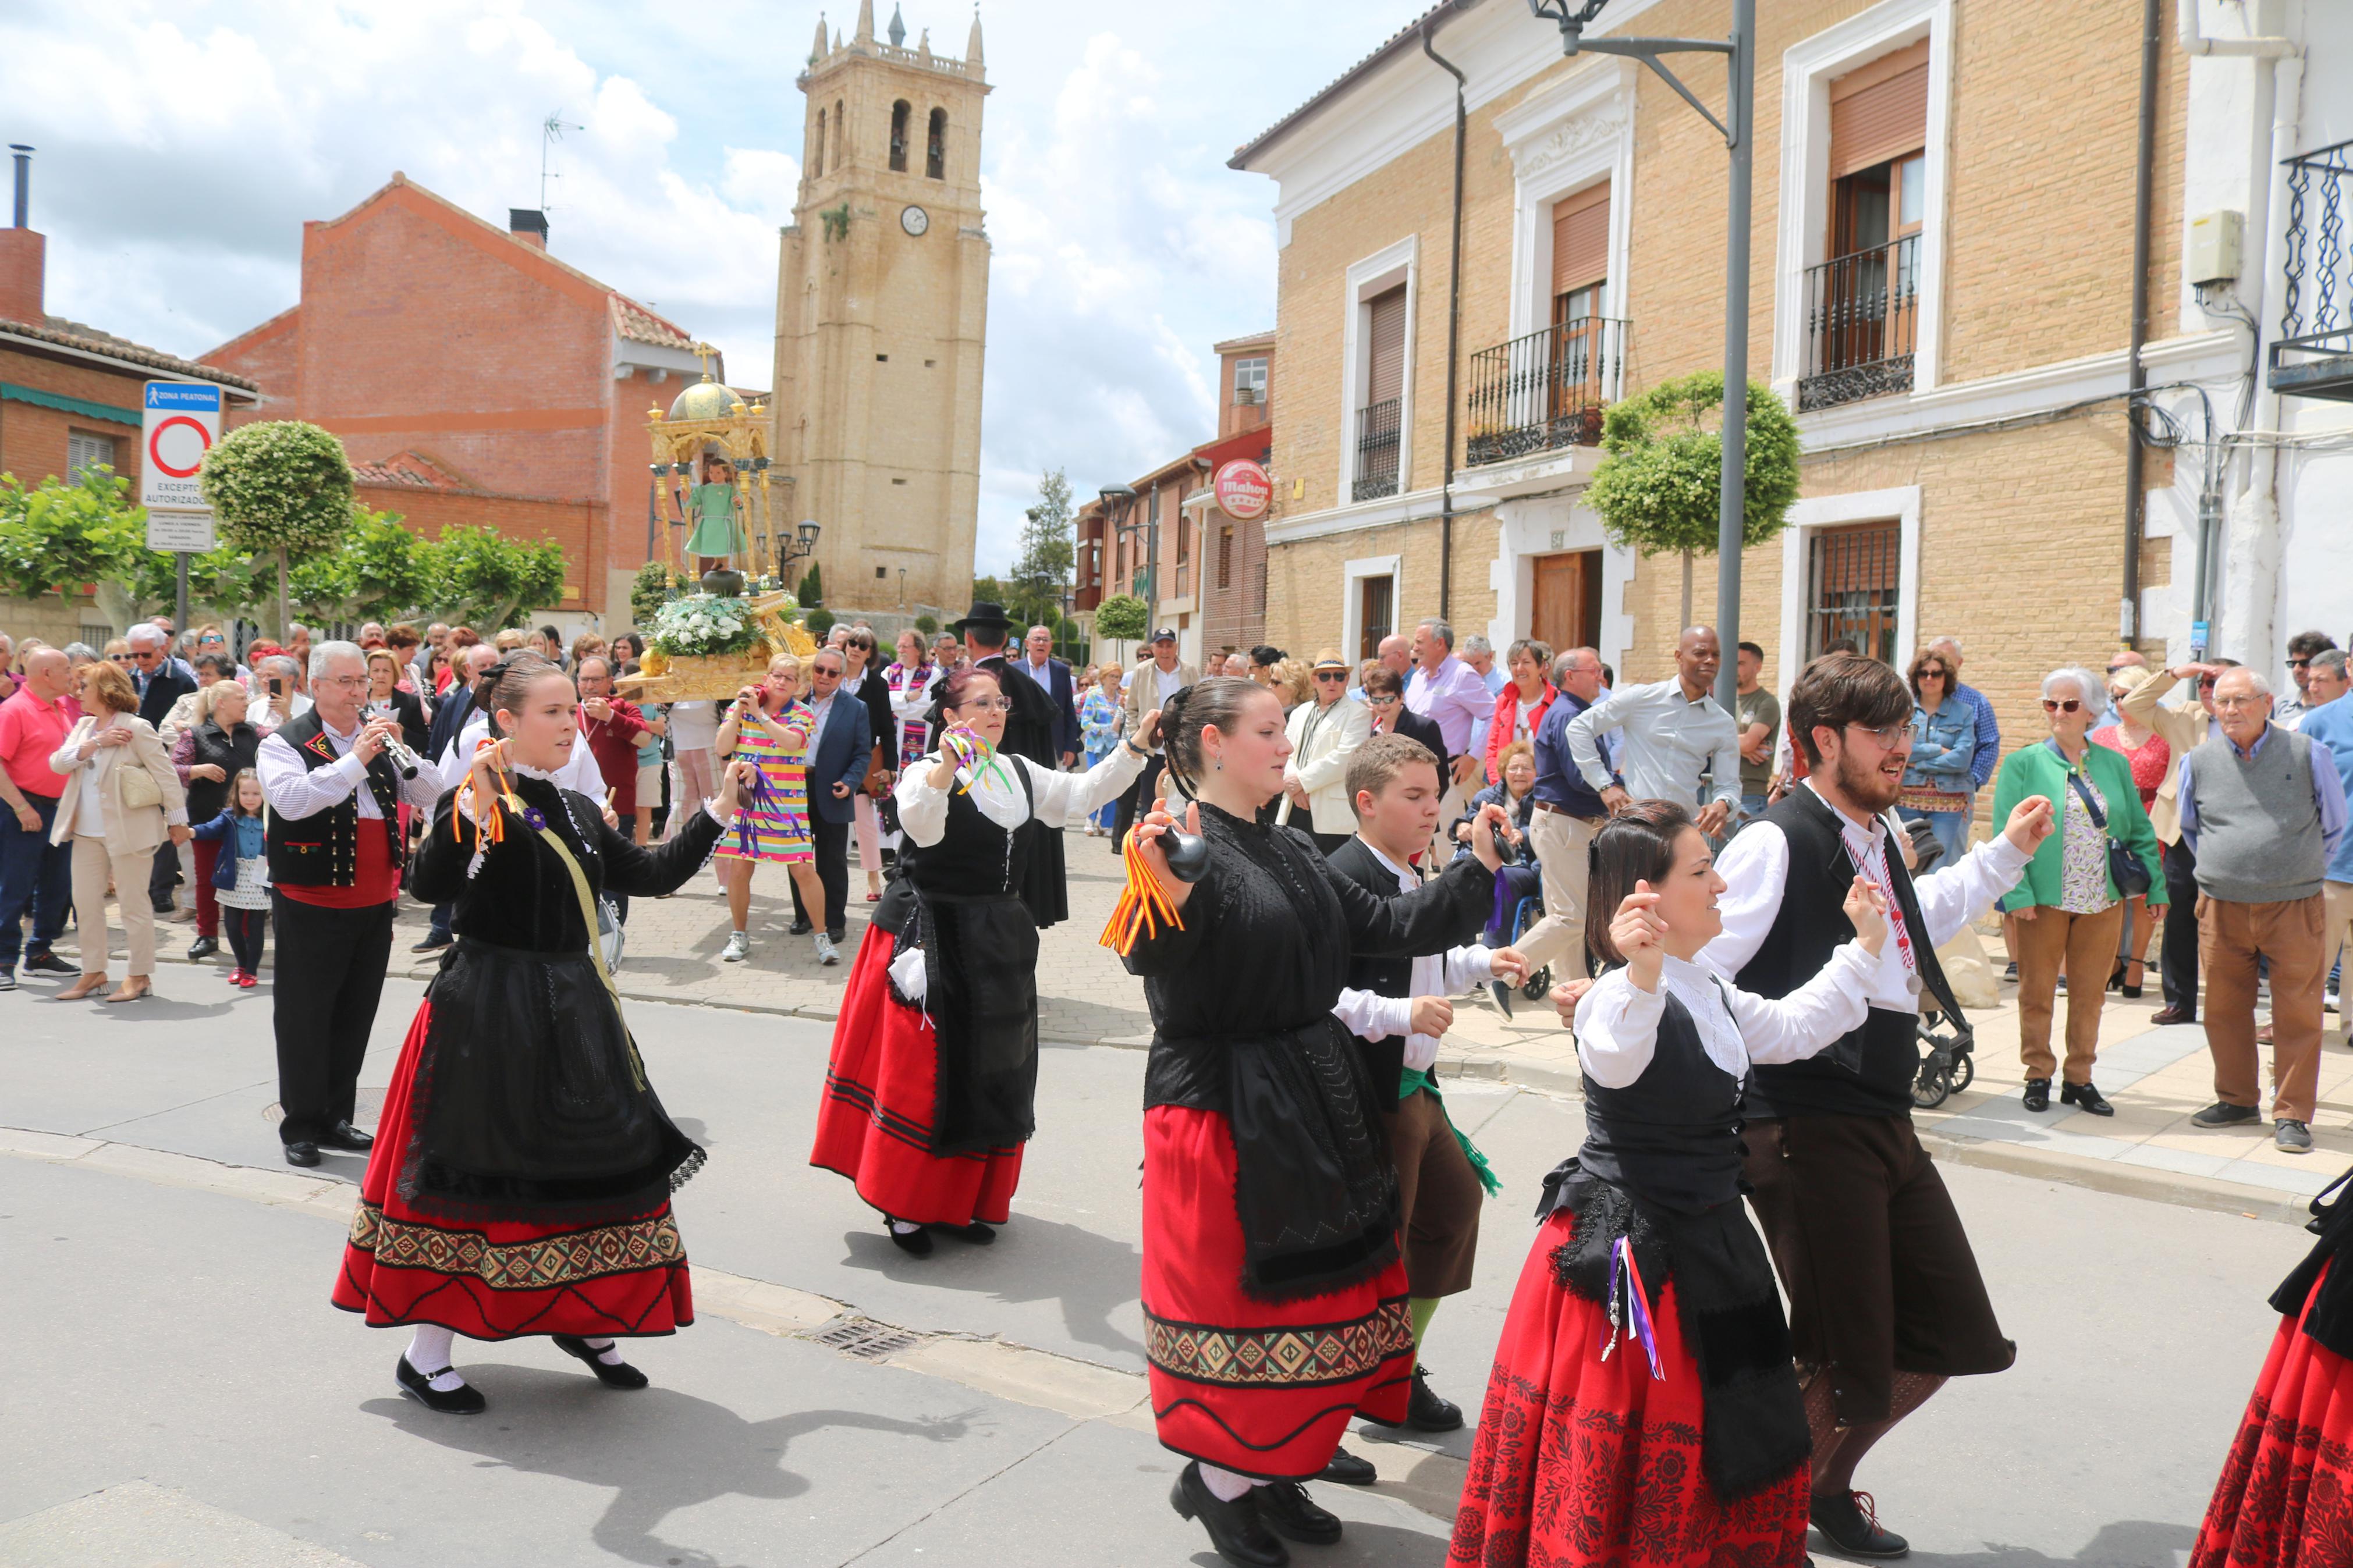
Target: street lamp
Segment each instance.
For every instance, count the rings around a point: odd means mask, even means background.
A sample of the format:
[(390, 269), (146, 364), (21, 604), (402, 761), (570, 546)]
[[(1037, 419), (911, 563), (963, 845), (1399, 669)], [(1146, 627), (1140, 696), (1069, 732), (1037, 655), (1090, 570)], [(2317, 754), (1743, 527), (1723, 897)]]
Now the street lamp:
[(776, 542), (778, 583), (789, 589), (789, 569), (794, 561), (813, 556), (822, 527), (813, 520), (799, 522), (794, 535), (779, 534)]
[[(1099, 489), (1099, 496), (1110, 519), (1113, 531), (1118, 538), (1129, 539), (1145, 531), (1146, 525), (1125, 521), (1137, 499), (1137, 493), (1131, 485), (1116, 484)], [(1156, 540), (1146, 538), (1146, 563), (1153, 560)], [(1145, 595), (1148, 619), (1152, 612), (1148, 564), (1146, 565), (1147, 587)], [(1128, 586), (1132, 592), (1134, 586), (1134, 572), (1130, 573)]]
[[(1724, 136), (1730, 156), (1726, 264), (1726, 303), (1719, 526), (1719, 596), (1715, 627), (1721, 648), (1733, 649), (1738, 642), (1745, 513), (1746, 443), (1756, 25), (1756, 0), (1732, 0), (1732, 31), (1725, 39), (1626, 37), (1586, 39), (1582, 30), (1600, 14), (1609, 0), (1527, 0), (1533, 16), (1558, 24), (1565, 56), (1600, 52), (1632, 58), (1646, 66)], [(1660, 58), (1675, 52), (1716, 53), (1727, 57), (1726, 117), (1719, 121)], [(1727, 712), (1734, 709), (1737, 686), (1736, 659), (1725, 657), (1715, 694)]]

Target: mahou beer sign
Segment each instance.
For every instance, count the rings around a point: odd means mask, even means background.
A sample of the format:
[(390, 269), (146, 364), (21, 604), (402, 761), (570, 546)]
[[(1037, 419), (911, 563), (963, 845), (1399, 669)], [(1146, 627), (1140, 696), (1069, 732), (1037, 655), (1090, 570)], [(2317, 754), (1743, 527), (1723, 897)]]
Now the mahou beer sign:
[(1226, 514), (1239, 521), (1252, 521), (1266, 515), (1271, 501), (1271, 483), (1262, 465), (1253, 460), (1244, 458), (1229, 461), (1217, 470), (1212, 484), (1217, 503)]

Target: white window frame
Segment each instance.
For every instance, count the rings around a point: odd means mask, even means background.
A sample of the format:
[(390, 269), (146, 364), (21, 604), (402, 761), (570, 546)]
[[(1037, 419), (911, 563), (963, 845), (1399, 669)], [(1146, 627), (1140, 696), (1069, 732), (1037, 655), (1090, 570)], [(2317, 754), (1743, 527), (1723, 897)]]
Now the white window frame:
[(1398, 495), (1410, 492), (1418, 301), (1418, 234), (1409, 236), (1351, 265), (1346, 270), (1339, 433), (1339, 477), (1334, 504), (1344, 507), (1353, 504), (1357, 455), (1355, 424), (1369, 378), (1369, 300), (1402, 282), (1405, 288), (1405, 326), (1400, 397)]
[(1926, 37), (1929, 45), (1929, 79), (1925, 142), (1926, 169), (1921, 246), (1918, 333), (1915, 351), (1913, 395), (1939, 385), (1945, 277), (1953, 58), (1953, 0), (1883, 0), (1879, 4), (1792, 47), (1783, 54), (1782, 142), (1775, 275), (1773, 384), (1794, 411), (1805, 358), (1804, 270), (1823, 261), (1830, 212), (1830, 84), (1835, 79)]
[(1552, 208), (1558, 200), (1602, 182), (1610, 184), (1610, 232), (1608, 243), (1608, 312), (1610, 317), (1630, 319), (1629, 258), (1634, 174), (1634, 69), (1630, 63), (1612, 61), (1546, 84), (1497, 118), (1496, 127), (1514, 163), (1514, 206), (1509, 336), (1514, 340), (1550, 325), (1553, 231)]
[[(1228, 390), (1229, 403), (1237, 406), (1265, 406), (1269, 380), (1269, 354), (1261, 353), (1236, 356), (1232, 361), (1232, 376)], [(1254, 365), (1256, 372), (1253, 400), (1248, 405), (1240, 403), (1239, 397), (1245, 371)]]
[(1343, 657), (1349, 658), (1352, 673), (1359, 660), (1352, 650), (1361, 647), (1362, 621), (1360, 584), (1364, 579), (1386, 576), (1392, 581), (1392, 614), (1401, 614), (1403, 596), (1402, 553), (1384, 556), (1345, 560), (1343, 570)]
[(1898, 666), (1907, 662), (1916, 645), (1922, 487), (1909, 486), (1798, 500), (1790, 506), (1781, 537), (1783, 544), (1780, 625), (1777, 667), (1782, 676), (1780, 696), (1784, 702), (1801, 666), (1804, 630), (1808, 611), (1808, 554), (1813, 536), (1826, 529), (1894, 520), (1899, 525), (1898, 592), (1896, 642)]

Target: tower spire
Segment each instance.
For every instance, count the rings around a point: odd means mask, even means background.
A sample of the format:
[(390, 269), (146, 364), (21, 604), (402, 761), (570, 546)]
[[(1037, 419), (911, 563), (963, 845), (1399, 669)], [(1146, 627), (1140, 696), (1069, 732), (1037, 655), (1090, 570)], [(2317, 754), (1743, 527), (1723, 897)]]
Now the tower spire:
[(893, 48), (902, 47), (906, 31), (899, 5), (894, 1), (894, 11), (886, 34)]
[(823, 59), (828, 52), (827, 32), (824, 16), (821, 12), (817, 24), (810, 61), (812, 65)]
[(853, 40), (856, 45), (871, 46), (875, 40), (874, 15), (872, 0), (861, 0)]
[(978, 7), (976, 4), (965, 54), (966, 66), (970, 76), (978, 77), (982, 75), (983, 57), (982, 27)]

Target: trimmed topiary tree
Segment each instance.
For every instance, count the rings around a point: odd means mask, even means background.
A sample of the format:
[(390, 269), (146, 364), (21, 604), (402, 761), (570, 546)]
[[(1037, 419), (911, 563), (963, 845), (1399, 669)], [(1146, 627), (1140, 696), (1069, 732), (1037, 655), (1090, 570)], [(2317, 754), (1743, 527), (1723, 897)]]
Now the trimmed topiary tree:
[(1147, 607), (1142, 598), (1130, 595), (1113, 595), (1102, 600), (1095, 614), (1094, 633), (1098, 638), (1124, 642), (1141, 640), (1147, 629)]
[(222, 543), (249, 555), (269, 555), (278, 569), (274, 636), (285, 635), (289, 575), (295, 565), (334, 550), (354, 527), (353, 477), (345, 451), (335, 436), (305, 421), (278, 421), (249, 424), (227, 434), (206, 453), (199, 480), (202, 496), (215, 512)]
[[(1602, 519), (1607, 538), (1646, 557), (1671, 551), (1681, 553), (1683, 568), (1681, 627), (1693, 624), (1694, 557), (1717, 550), (1721, 499), (1723, 374), (1713, 370), (1676, 378), (1610, 406), (1603, 418), (1604, 458), (1582, 499)], [(1766, 542), (1780, 531), (1799, 490), (1799, 436), (1785, 404), (1768, 386), (1751, 381), (1747, 387), (1743, 544)]]

